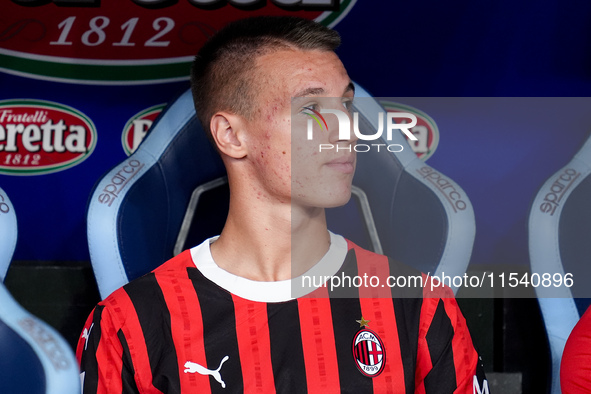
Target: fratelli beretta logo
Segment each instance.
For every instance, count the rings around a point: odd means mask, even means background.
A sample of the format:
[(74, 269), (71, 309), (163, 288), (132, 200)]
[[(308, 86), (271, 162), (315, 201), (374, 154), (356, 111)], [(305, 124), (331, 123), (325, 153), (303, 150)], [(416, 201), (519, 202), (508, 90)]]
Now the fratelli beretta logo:
[(356, 0), (94, 0), (4, 0), (2, 4), (2, 17), (0, 21), (0, 70), (17, 75), (55, 81), (90, 84), (122, 85), (170, 82), (188, 79), (190, 65), (195, 54), (208, 38), (230, 21), (258, 15), (293, 15), (315, 20), (332, 28), (350, 11)]
[(61, 171), (74, 166), (85, 160), (92, 152), (96, 144), (97, 134), (93, 122), (81, 112), (71, 107), (53, 102), (27, 99), (0, 101), (0, 173), (10, 175), (36, 175)]

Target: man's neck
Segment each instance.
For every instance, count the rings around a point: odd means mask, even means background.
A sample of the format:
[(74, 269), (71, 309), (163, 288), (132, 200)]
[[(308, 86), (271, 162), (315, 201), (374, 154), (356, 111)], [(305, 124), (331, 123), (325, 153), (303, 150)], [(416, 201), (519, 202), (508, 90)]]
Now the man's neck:
[(293, 207), (287, 202), (277, 202), (273, 204), (266, 202), (254, 202), (246, 199), (236, 200), (231, 199), (229, 215), (219, 239), (211, 245), (211, 253), (216, 264), (226, 271), (245, 278), (258, 281), (271, 281), (284, 280), (301, 275), (319, 261), (326, 253), (330, 245), (330, 237), (326, 225), (324, 208), (311, 208)]

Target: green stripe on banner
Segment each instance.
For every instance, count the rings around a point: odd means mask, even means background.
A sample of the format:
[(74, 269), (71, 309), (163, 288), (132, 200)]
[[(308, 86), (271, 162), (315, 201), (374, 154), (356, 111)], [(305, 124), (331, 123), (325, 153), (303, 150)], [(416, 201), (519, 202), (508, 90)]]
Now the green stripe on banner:
[(145, 65), (103, 65), (71, 64), (20, 58), (0, 53), (0, 68), (9, 72), (13, 71), (20, 74), (29, 74), (33, 76), (43, 76), (56, 79), (71, 80), (72, 82), (93, 81), (99, 83), (117, 82), (121, 83), (146, 81), (155, 80), (165, 82), (165, 80), (188, 78), (190, 71), (191, 62), (184, 62), (167, 64)]

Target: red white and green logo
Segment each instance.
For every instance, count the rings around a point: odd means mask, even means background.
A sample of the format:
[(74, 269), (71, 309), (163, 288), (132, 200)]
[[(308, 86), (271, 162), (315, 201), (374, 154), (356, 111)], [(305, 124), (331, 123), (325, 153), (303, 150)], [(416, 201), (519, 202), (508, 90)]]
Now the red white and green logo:
[(176, 1), (160, 0), (87, 0), (49, 1), (14, 0), (2, 2), (3, 17), (0, 21), (0, 70), (17, 75), (55, 81), (103, 85), (114, 84), (125, 85), (170, 82), (188, 79), (190, 65), (195, 54), (208, 38), (230, 21), (258, 15), (293, 15), (315, 20), (329, 27), (334, 27), (351, 9), (357, 0), (180, 0)]
[[(305, 107), (305, 108), (307, 112), (303, 112), (307, 115), (314, 119), (322, 131), (324, 124), (324, 130), (328, 131), (328, 126), (326, 121), (322, 115), (317, 111), (311, 108), (307, 107)], [(308, 133), (308, 139), (311, 139), (311, 130), (309, 130)]]
[(417, 119), (417, 124), (409, 130), (417, 139), (415, 142), (406, 136), (407, 142), (415, 153), (421, 160), (425, 161), (434, 154), (439, 142), (439, 130), (434, 120), (428, 115), (422, 111), (410, 106), (389, 101), (380, 101), (380, 104), (389, 112), (393, 112), (410, 113), (415, 115)]
[(71, 107), (54, 102), (28, 99), (0, 100), (0, 173), (10, 175), (36, 175), (57, 172), (76, 166), (90, 156), (96, 146), (97, 134), (94, 124), (85, 114)]
[(142, 141), (147, 134), (152, 124), (162, 111), (167, 104), (160, 104), (148, 108), (136, 114), (128, 120), (123, 130), (122, 137), (122, 145), (125, 152), (128, 156), (135, 152)]

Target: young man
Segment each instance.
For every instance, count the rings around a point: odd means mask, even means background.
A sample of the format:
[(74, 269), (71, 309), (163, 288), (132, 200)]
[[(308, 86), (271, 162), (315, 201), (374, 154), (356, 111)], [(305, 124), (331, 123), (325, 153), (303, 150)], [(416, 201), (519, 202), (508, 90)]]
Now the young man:
[[(168, 261), (153, 272), (121, 288), (98, 305), (88, 321), (78, 346), (85, 393), (147, 393), (242, 392), (279, 393), (478, 393), (488, 392), (466, 324), (453, 297), (424, 297), (420, 288), (415, 298), (395, 298), (389, 290), (376, 295), (369, 289), (357, 289), (349, 298), (322, 288), (293, 299), (293, 286), (302, 274), (359, 275), (369, 272), (391, 275), (417, 273), (406, 267), (362, 249), (327, 230), (324, 209), (345, 204), (349, 200), (355, 164), (354, 139), (340, 140), (335, 119), (327, 119), (326, 131), (314, 133), (313, 144), (304, 137), (308, 118), (321, 107), (345, 111), (354, 94), (354, 87), (334, 50), (341, 42), (337, 33), (308, 20), (284, 17), (261, 17), (232, 23), (213, 37), (198, 53), (192, 71), (192, 85), (196, 109), (202, 123), (225, 163), (231, 192), (229, 214), (222, 234)], [(309, 148), (320, 143), (338, 144), (342, 148), (326, 155)], [(303, 134), (292, 137), (292, 129)]]

